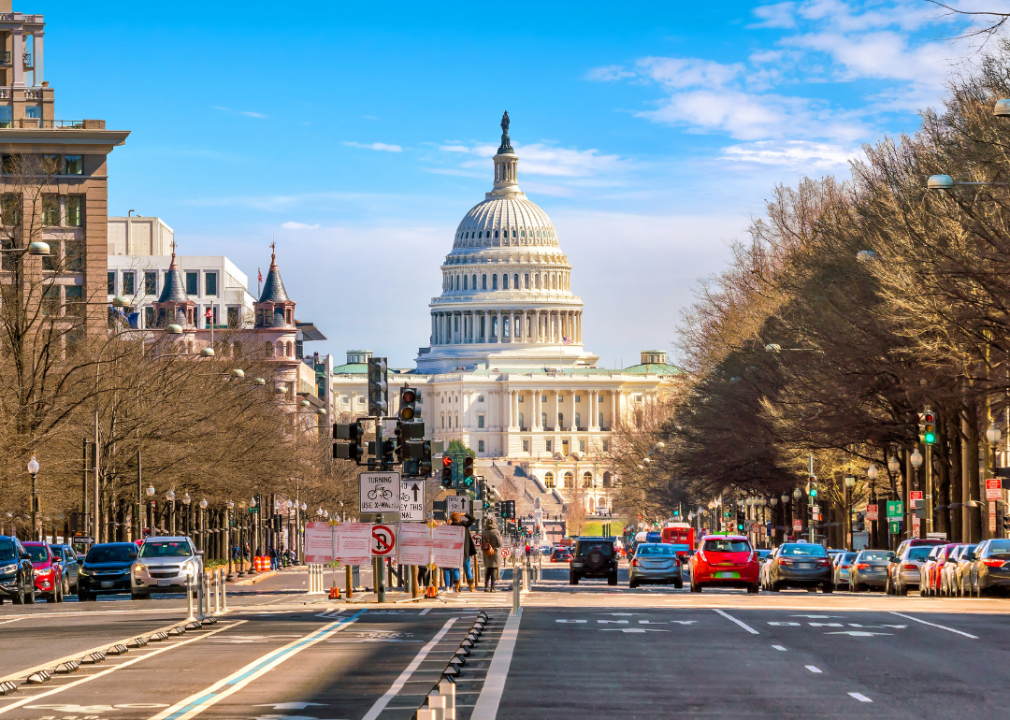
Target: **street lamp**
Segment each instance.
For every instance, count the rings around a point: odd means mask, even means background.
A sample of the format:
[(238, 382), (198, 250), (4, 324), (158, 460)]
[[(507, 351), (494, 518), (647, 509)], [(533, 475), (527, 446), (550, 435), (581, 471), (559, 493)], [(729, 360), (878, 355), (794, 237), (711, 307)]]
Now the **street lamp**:
[(227, 579), (232, 579), (233, 575), (232, 561), (233, 557), (231, 524), (231, 520), (235, 504), (233, 501), (229, 500), (225, 503), (226, 508), (225, 521), (225, 551), (227, 555), (228, 565), (228, 572)]
[(868, 467), (866, 471), (867, 478), (872, 481), (875, 481), (878, 477), (879, 471), (877, 465), (871, 463)]
[(1000, 442), (1002, 435), (1000, 428), (992, 421), (986, 431), (986, 438), (989, 444), (994, 448)]
[(923, 462), (923, 457), (917, 448), (915, 448), (910, 458), (911, 463), (914, 469), (918, 470), (922, 466)]
[[(27, 465), (27, 469), (30, 474), (32, 479), (31, 496), (31, 507), (32, 537), (34, 539), (39, 531), (37, 524), (37, 515), (39, 507), (36, 478), (41, 466), (33, 453)], [(40, 534), (36, 539), (43, 540)]]
[(204, 498), (199, 502), (200, 512), (199, 528), (200, 538), (199, 549), (206, 553), (206, 522), (205, 511), (208, 506), (208, 501)]
[(898, 474), (901, 468), (900, 462), (896, 456), (893, 453), (888, 460), (887, 465), (889, 472), (893, 475)]
[(176, 496), (174, 490), (170, 489), (165, 496), (167, 503), (168, 501), (169, 517), (169, 527), (171, 535), (176, 535), (175, 518), (175, 500)]
[(803, 493), (801, 489), (797, 487), (798, 488), (795, 488), (792, 494), (793, 498), (793, 499), (798, 501), (803, 497)]
[(192, 501), (188, 492), (185, 492), (182, 501), (185, 508), (184, 512), (185, 516), (185, 533), (187, 537), (190, 535), (191, 528), (190, 515), (190, 506)]
[(144, 490), (149, 500), (148, 509), (149, 523), (150, 535), (153, 536), (156, 534), (154, 529), (155, 521), (155, 512), (154, 501), (153, 499), (156, 492), (155, 488), (151, 484)]
[(772, 496), (768, 501), (769, 505), (773, 508), (777, 506), (779, 502), (779, 498)]

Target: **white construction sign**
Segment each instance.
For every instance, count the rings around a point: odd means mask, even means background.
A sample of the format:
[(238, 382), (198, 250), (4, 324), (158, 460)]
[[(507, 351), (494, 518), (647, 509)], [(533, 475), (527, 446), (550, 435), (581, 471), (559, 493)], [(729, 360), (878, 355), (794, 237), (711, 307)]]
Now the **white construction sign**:
[(305, 532), (305, 551), (304, 562), (309, 563), (327, 563), (333, 560), (334, 552), (334, 542), (332, 528), (329, 522), (307, 522)]
[(400, 509), (400, 500), (399, 496), (400, 484), (400, 474), (396, 472), (365, 472), (359, 474), (360, 487), (359, 508), (359, 513), (398, 513)]
[(397, 547), (399, 564), (421, 566), (428, 565), (430, 561), (431, 549), (431, 531), (424, 523), (400, 523), (398, 527), (398, 540)]
[(415, 479), (400, 482), (400, 522), (422, 522), (425, 518), (424, 481)]

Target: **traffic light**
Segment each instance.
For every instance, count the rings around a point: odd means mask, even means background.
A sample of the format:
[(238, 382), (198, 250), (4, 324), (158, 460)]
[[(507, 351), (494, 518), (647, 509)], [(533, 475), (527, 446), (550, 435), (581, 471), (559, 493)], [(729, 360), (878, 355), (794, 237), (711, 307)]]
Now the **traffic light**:
[(445, 488), (451, 488), (454, 486), (453, 469), (452, 465), (453, 463), (451, 456), (444, 456), (442, 460), (443, 465), (442, 472), (442, 486)]
[(383, 439), (382, 444), (381, 451), (378, 450), (374, 441), (369, 441), (367, 445), (368, 453), (375, 456), (375, 460), (369, 459), (369, 467), (377, 466), (380, 469), (389, 469), (394, 463), (394, 459), (396, 448), (394, 441), (391, 439)]
[(385, 358), (373, 358), (368, 358), (368, 415), (374, 417), (383, 417), (387, 415), (388, 407), (387, 364)]
[(395, 431), (397, 441), (396, 454), (397, 459), (401, 462), (421, 459), (423, 455), (423, 440), (424, 428), (423, 423), (415, 422), (404, 422), (398, 421)]
[(469, 456), (464, 457), (463, 470), (463, 486), (468, 489), (474, 486), (474, 458)]
[(919, 413), (919, 427), (920, 441), (926, 445), (932, 445), (936, 443), (937, 436), (936, 431), (936, 422), (935, 413), (927, 406), (924, 412)]
[(816, 500), (818, 493), (818, 481), (817, 477), (812, 475), (808, 480), (808, 492), (811, 502), (814, 502)]
[(398, 413), (399, 421), (408, 422), (415, 420), (417, 416), (417, 412), (416, 403), (418, 399), (418, 393), (416, 388), (405, 386), (400, 389), (400, 401)]
[(515, 500), (507, 500), (502, 503), (503, 507), (502, 517), (506, 519), (516, 519), (515, 510)]
[(737, 531), (742, 533), (744, 530), (746, 518), (744, 510), (737, 510), (737, 520), (736, 527)]
[(420, 460), (418, 461), (417, 474), (420, 477), (430, 477), (432, 473), (432, 449), (430, 441), (422, 441), (422, 454)]
[(360, 421), (349, 424), (333, 424), (333, 437), (336, 441), (333, 446), (333, 457), (339, 459), (350, 459), (360, 464), (363, 454), (361, 443), (363, 436), (363, 431)]

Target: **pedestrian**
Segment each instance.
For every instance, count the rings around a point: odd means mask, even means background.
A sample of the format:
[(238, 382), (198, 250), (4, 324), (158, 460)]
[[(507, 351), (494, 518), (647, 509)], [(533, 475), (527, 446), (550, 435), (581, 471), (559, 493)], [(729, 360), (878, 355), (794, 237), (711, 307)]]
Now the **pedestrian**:
[(482, 540), (482, 550), (485, 566), (485, 592), (494, 592), (500, 566), (499, 550), (502, 546), (502, 541), (494, 522), (491, 518), (486, 518)]
[(278, 570), (278, 554), (275, 546), (271, 545), (269, 548), (268, 553), (270, 560), (270, 564), (271, 570), (275, 571)]
[[(464, 527), (463, 568), (469, 591), (475, 591), (475, 580), (473, 572), (472, 558), (476, 556), (477, 549), (473, 542), (469, 528), (475, 521), (472, 515), (455, 512), (450, 515), (450, 520), (452, 525)], [(459, 576), (456, 572), (457, 591), (459, 591)]]

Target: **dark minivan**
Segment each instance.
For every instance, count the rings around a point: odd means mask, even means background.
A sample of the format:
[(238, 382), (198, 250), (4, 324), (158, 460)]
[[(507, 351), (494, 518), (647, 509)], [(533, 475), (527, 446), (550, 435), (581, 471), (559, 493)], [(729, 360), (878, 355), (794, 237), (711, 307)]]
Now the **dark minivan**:
[(97, 594), (129, 593), (131, 589), (131, 568), (137, 558), (137, 546), (133, 543), (121, 542), (96, 544), (90, 549), (79, 571), (77, 596), (80, 601), (96, 600)]

